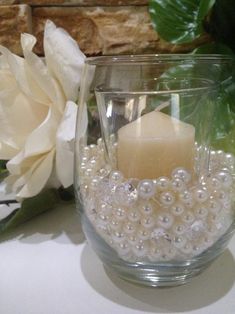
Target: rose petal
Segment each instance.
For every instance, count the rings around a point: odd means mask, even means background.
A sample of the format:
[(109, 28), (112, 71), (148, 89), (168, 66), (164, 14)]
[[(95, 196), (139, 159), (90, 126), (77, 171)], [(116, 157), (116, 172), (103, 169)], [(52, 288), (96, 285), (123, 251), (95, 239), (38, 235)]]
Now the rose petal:
[(45, 28), (44, 39), (44, 49), (47, 66), (52, 76), (54, 76), (60, 83), (65, 95), (67, 100), (76, 101), (78, 97), (78, 93), (82, 70), (84, 64), (85, 56), (80, 50), (75, 40), (72, 39), (66, 31), (60, 28), (56, 28), (55, 24), (51, 21), (47, 21)]
[(74, 163), (74, 147), (75, 131), (77, 110), (77, 106), (74, 102), (68, 101), (66, 106), (62, 120), (58, 128), (56, 136), (56, 170), (58, 178), (62, 184), (65, 188), (73, 184), (73, 179), (74, 173), (73, 169)]
[(34, 54), (32, 50), (36, 42), (35, 37), (29, 34), (21, 34), (21, 43), (25, 59), (25, 68), (27, 72), (28, 77), (33, 83), (30, 89), (34, 89), (37, 87), (38, 92), (44, 96), (41, 96), (44, 102), (50, 104), (51, 102), (60, 109), (63, 109), (65, 105), (65, 98), (63, 90), (60, 87), (56, 79), (51, 76), (46, 65), (41, 58)]
[(43, 157), (40, 161), (40, 163), (39, 164), (37, 160), (37, 167), (29, 169), (29, 173), (30, 175), (27, 174), (27, 180), (22, 189), (16, 195), (17, 199), (19, 199), (31, 197), (37, 195), (43, 188), (46, 184), (51, 174), (53, 166), (53, 162), (55, 153), (55, 150), (52, 150), (52, 151), (44, 156)]

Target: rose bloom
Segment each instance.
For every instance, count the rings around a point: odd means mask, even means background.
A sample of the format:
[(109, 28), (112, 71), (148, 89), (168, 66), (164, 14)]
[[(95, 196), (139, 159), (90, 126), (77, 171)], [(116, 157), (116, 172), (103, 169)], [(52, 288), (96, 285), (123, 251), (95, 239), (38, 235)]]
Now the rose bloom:
[(34, 36), (27, 34), (21, 34), (21, 42), (24, 58), (14, 55), (4, 47), (0, 46), (0, 99), (0, 159), (10, 160), (6, 163), (9, 175), (6, 180), (8, 188), (15, 192), (18, 199), (28, 198), (37, 195), (45, 186), (57, 188), (61, 185), (67, 187), (73, 184), (73, 148), (77, 107), (74, 101), (77, 101), (82, 69), (85, 57), (74, 40), (62, 29), (56, 27), (51, 21), (47, 21), (44, 34), (44, 45), (45, 59), (40, 58), (32, 52), (36, 40)]

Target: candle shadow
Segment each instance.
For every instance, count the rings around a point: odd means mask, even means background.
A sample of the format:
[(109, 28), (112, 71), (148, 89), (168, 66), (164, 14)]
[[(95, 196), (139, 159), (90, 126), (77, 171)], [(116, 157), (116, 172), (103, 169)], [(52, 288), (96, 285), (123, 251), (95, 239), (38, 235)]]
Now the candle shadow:
[[(0, 242), (16, 239), (22, 242), (30, 244), (35, 244), (47, 241), (52, 239), (57, 242), (66, 244), (71, 241), (74, 244), (78, 244), (83, 243), (85, 239), (81, 226), (80, 222), (80, 218), (75, 208), (75, 204), (63, 204), (62, 206), (58, 206), (54, 209), (44, 213), (17, 227), (1, 235)], [(66, 237), (60, 237), (63, 233)]]
[(203, 273), (196, 277), (189, 283), (185, 285), (172, 288), (151, 288), (139, 286), (125, 281), (121, 279), (109, 271), (105, 270), (102, 264), (95, 255), (95, 253), (86, 245), (82, 253), (81, 260), (81, 268), (85, 278), (92, 288), (104, 297), (120, 305), (136, 310), (143, 311), (143, 313), (149, 312), (158, 313), (181, 313), (198, 309), (208, 306), (216, 302), (228, 293), (233, 286), (235, 279), (235, 262), (231, 253), (228, 249), (207, 269)]

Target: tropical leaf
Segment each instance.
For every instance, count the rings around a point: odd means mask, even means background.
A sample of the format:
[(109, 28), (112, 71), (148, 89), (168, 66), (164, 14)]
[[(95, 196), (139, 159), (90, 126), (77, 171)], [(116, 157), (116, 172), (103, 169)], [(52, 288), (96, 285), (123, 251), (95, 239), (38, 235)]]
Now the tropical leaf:
[(12, 212), (6, 217), (0, 221), (0, 233), (5, 232), (27, 221), (40, 214), (49, 210), (53, 209), (60, 199), (59, 195), (57, 191), (53, 189), (49, 189), (42, 192), (34, 197), (26, 199), (20, 205), (19, 203), (19, 207)]
[(177, 44), (190, 42), (200, 36), (204, 31), (203, 27), (203, 23), (204, 19), (215, 2), (215, 0), (150, 0), (149, 9), (150, 14), (152, 21), (154, 27), (160, 36), (168, 42), (177, 43)]
[(223, 43), (228, 46), (235, 52), (235, 37), (233, 32), (235, 28), (235, 4), (234, 0), (216, 0), (215, 4), (212, 9), (209, 20), (207, 26), (207, 30), (212, 36), (216, 41)]

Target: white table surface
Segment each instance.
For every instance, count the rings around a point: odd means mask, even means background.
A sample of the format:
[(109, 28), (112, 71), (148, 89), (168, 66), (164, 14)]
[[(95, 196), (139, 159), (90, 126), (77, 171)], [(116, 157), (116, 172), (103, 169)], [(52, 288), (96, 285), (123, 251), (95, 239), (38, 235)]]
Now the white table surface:
[(81, 231), (78, 218), (73, 205), (61, 207), (42, 215), (18, 228), (7, 237), (1, 240), (0, 247), (0, 314), (115, 314), (158, 313), (231, 314), (235, 313), (235, 263), (234, 259), (235, 253), (235, 237), (231, 242), (229, 247), (222, 256), (217, 259), (204, 273), (193, 279), (191, 283), (180, 287), (159, 289), (141, 287), (128, 283), (105, 271), (101, 263), (93, 252), (88, 246)]

